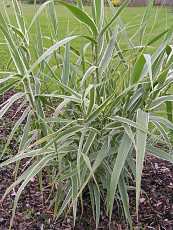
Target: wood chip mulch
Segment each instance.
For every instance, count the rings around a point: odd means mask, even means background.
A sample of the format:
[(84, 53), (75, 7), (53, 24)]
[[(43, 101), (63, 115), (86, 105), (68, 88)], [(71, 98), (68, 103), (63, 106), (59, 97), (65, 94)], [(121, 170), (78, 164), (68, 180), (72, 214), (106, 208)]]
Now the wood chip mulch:
[[(135, 208), (135, 191), (129, 191), (131, 209), (134, 225), (134, 229), (173, 230), (173, 165), (170, 163), (147, 155), (145, 162), (142, 181), (142, 194), (140, 199), (139, 222), (136, 221)], [(76, 226), (73, 228), (73, 221), (71, 216), (56, 220), (53, 217), (53, 211), (46, 202), (47, 197), (49, 194), (49, 188), (46, 187), (46, 178), (45, 181), (44, 193), (42, 194), (39, 189), (39, 184), (36, 177), (27, 187), (22, 194), (19, 202), (14, 221), (13, 230), (70, 230), (74, 229), (79, 230), (91, 230), (95, 229), (94, 221), (92, 217), (92, 212), (87, 201), (84, 204), (84, 211), (82, 216), (78, 215)], [(0, 230), (8, 230), (11, 212), (16, 191), (12, 191), (2, 204), (0, 202)], [(3, 120), (0, 120), (0, 151), (10, 131), (12, 126), (12, 123), (17, 117), (16, 111), (17, 105), (13, 105), (8, 113)], [(123, 217), (118, 214), (115, 209), (111, 225), (103, 211), (101, 214), (101, 219), (99, 229), (108, 230), (106, 229), (116, 230), (129, 229), (125, 223)], [(14, 171), (14, 165), (9, 166), (11, 167), (0, 169), (0, 201), (6, 189), (14, 180), (13, 169)], [(2, 98), (0, 98), (0, 104), (6, 99), (11, 96), (14, 92), (10, 91)], [(10, 146), (12, 152), (14, 152), (17, 147), (14, 139)]]

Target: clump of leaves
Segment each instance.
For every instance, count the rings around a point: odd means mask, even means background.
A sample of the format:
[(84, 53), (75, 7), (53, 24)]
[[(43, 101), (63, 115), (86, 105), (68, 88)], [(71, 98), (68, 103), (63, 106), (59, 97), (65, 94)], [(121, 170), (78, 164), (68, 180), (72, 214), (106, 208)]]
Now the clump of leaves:
[[(58, 21), (53, 1), (47, 1), (37, 10), (30, 24), (26, 25), (18, 0), (13, 0), (13, 6), (17, 23), (12, 23), (6, 12), (0, 14), (0, 28), (6, 40), (10, 55), (10, 61), (13, 71), (1, 72), (0, 87), (1, 95), (12, 88), (17, 92), (0, 106), (0, 118), (2, 118), (15, 101), (22, 98), (26, 108), (12, 130), (11, 138), (21, 125), (25, 123), (20, 140), (18, 154), (0, 164), (1, 168), (15, 162), (18, 166), (21, 159), (30, 158), (30, 165), (15, 181), (7, 190), (4, 197), (18, 185), (20, 185), (15, 198), (11, 224), (13, 220), (20, 195), (32, 178), (38, 175), (41, 184), (42, 172), (44, 168), (48, 173), (49, 182), (55, 192), (52, 204), (57, 217), (72, 208), (75, 223), (78, 206), (83, 203), (83, 194), (86, 188), (89, 192), (94, 218), (98, 227), (100, 217), (101, 199), (105, 202), (108, 217), (111, 219), (115, 198), (119, 197), (128, 224), (132, 229), (132, 222), (129, 210), (128, 193), (130, 177), (136, 181), (136, 207), (138, 211), (143, 163), (146, 152), (160, 158), (173, 162), (172, 149), (170, 135), (173, 129), (171, 109), (173, 97), (169, 92), (172, 82), (172, 68), (173, 52), (171, 44), (172, 32), (169, 28), (145, 44), (143, 43), (147, 22), (152, 5), (152, 0), (146, 11), (141, 23), (135, 36), (139, 36), (139, 43), (135, 44), (127, 35), (125, 26), (119, 17), (129, 1), (125, 1), (118, 9), (114, 9), (108, 0), (113, 15), (108, 21), (104, 17), (104, 0), (93, 0), (92, 15), (88, 14), (83, 7), (82, 2), (76, 6), (61, 1), (57, 1), (69, 10), (89, 31), (85, 34), (70, 35), (59, 41)], [(43, 36), (39, 18), (40, 14), (46, 9), (49, 20), (50, 34)], [(151, 54), (147, 52), (148, 48), (161, 37), (163, 40), (159, 47)], [(121, 39), (125, 39), (127, 43), (126, 49), (121, 49)], [(36, 39), (33, 45), (32, 27), (35, 27)], [(7, 141), (2, 154), (2, 160), (7, 149), (9, 141)], [(74, 41), (81, 44), (80, 49), (75, 49)], [(47, 49), (47, 40), (51, 45)], [(163, 110), (163, 104), (168, 108)], [(55, 91), (52, 92), (52, 83)]]

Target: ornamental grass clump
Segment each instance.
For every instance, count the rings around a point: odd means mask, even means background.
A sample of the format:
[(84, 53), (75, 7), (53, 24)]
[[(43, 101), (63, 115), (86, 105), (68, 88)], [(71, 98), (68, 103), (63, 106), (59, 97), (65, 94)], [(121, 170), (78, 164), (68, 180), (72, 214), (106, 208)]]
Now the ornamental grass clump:
[[(136, 184), (136, 208), (138, 212), (143, 164), (146, 152), (162, 159), (173, 162), (172, 149), (172, 104), (173, 96), (170, 89), (173, 81), (172, 74), (173, 51), (172, 46), (172, 30), (168, 28), (145, 43), (145, 33), (148, 19), (152, 6), (152, 1), (148, 6), (136, 33), (137, 38), (135, 42), (129, 38), (126, 32), (126, 27), (120, 19), (120, 14), (129, 2), (125, 0), (116, 10), (108, 0), (112, 15), (109, 19), (105, 17), (104, 0), (93, 0), (92, 13), (88, 15), (81, 1), (77, 6), (69, 4), (63, 1), (57, 1), (60, 5), (64, 6), (86, 29), (86, 34), (71, 34), (61, 39), (58, 28), (60, 23), (57, 18), (54, 1), (48, 1), (38, 8), (30, 23), (26, 23), (25, 19), (18, 1), (12, 0), (16, 21), (10, 19), (5, 10), (0, 12), (0, 29), (4, 36), (10, 55), (9, 69), (0, 73), (0, 95), (12, 89), (17, 92), (0, 106), (0, 119), (17, 100), (22, 99), (22, 103), (25, 108), (12, 130), (2, 152), (0, 168), (5, 167), (13, 163), (17, 164), (14, 170), (16, 176), (21, 160), (26, 159), (30, 161), (29, 166), (16, 178), (14, 183), (6, 190), (3, 199), (17, 186), (11, 221), (11, 227), (20, 195), (32, 178), (38, 176), (43, 194), (42, 179), (42, 171), (46, 172), (49, 184), (54, 196), (51, 204), (57, 217), (72, 210), (75, 224), (78, 208), (82, 207), (84, 192), (88, 191), (94, 218), (97, 226), (99, 225), (101, 203), (105, 205), (110, 221), (115, 200), (120, 204), (130, 228), (132, 228), (132, 221), (129, 209), (128, 192), (132, 178)], [(8, 146), (16, 131), (22, 126), (22, 134), (18, 137), (19, 143), (18, 154), (8, 156)], [(40, 15), (46, 9), (50, 34), (43, 35), (40, 23)], [(147, 51), (159, 40), (161, 45), (151, 53)], [(126, 47), (121, 49), (121, 39), (126, 40)], [(75, 48), (76, 42), (80, 43), (80, 49)], [(36, 38), (33, 43), (33, 30)]]

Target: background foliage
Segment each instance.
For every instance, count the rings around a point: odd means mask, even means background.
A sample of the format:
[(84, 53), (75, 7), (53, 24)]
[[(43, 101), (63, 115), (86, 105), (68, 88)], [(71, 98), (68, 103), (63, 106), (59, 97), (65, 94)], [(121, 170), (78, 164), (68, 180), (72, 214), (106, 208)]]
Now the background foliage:
[[(106, 208), (107, 214), (111, 220), (114, 202), (119, 203), (129, 226), (133, 225), (129, 209), (128, 192), (132, 183), (136, 182), (136, 208), (138, 212), (143, 163), (146, 152), (168, 161), (173, 161), (172, 150), (172, 138), (171, 134), (173, 129), (171, 109), (173, 97), (171, 93), (172, 77), (172, 28), (166, 29), (146, 42), (145, 35), (148, 19), (152, 10), (153, 2), (148, 5), (137, 30), (132, 37), (128, 36), (127, 27), (119, 17), (129, 2), (127, 0), (116, 10), (108, 0), (111, 14), (110, 18), (105, 17), (104, 1), (94, 0), (91, 14), (86, 11), (81, 2), (76, 6), (58, 0), (59, 4), (72, 13), (75, 18), (84, 26), (86, 33), (73, 33), (73, 29), (67, 26), (68, 36), (60, 38), (59, 29), (59, 23), (53, 1), (48, 1), (35, 10), (35, 14), (30, 23), (26, 22), (18, 1), (12, 0), (16, 21), (11, 20), (5, 8), (4, 12), (0, 12), (0, 28), (11, 56), (6, 70), (0, 71), (0, 90), (1, 96), (9, 90), (14, 89), (16, 93), (0, 106), (0, 119), (4, 116), (12, 104), (22, 98), (25, 109), (21, 116), (14, 126), (8, 140), (3, 149), (0, 167), (4, 167), (12, 163), (16, 163), (14, 171), (17, 176), (19, 164), (23, 159), (29, 159), (30, 164), (7, 190), (4, 197), (19, 184), (15, 199), (11, 223), (11, 227), (19, 198), (23, 190), (33, 177), (38, 176), (40, 181), (40, 188), (44, 191), (42, 184), (42, 175), (46, 172), (54, 197), (51, 204), (57, 217), (71, 210), (73, 214), (75, 224), (78, 208), (82, 209), (85, 195), (89, 195), (94, 218), (98, 227), (102, 205)], [(17, 155), (8, 156), (7, 147), (16, 131), (24, 124), (23, 132), (19, 137), (19, 146)], [(40, 23), (40, 15), (46, 9), (48, 19), (49, 33), (43, 35)], [(152, 49), (153, 44), (162, 38), (162, 42), (157, 49)], [(34, 26), (36, 33), (34, 48), (31, 33)], [(126, 48), (121, 47), (121, 40), (126, 42)], [(74, 45), (74, 40), (81, 45), (77, 49)], [(52, 89), (50, 82), (54, 85)]]

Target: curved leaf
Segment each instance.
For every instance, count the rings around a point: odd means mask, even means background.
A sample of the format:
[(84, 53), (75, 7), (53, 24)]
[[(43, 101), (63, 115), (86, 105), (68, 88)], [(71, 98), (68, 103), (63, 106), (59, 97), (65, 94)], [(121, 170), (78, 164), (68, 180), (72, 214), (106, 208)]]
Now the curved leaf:
[(92, 19), (89, 15), (79, 8), (73, 5), (69, 4), (64, 1), (58, 1), (58, 3), (59, 3), (67, 8), (78, 20), (88, 26), (95, 36), (97, 36), (98, 32), (98, 30), (96, 26), (96, 25)]

